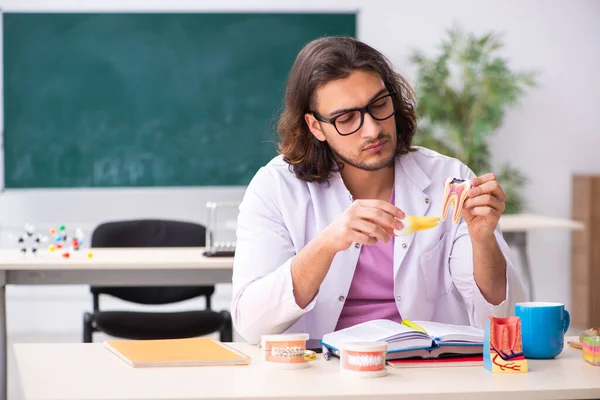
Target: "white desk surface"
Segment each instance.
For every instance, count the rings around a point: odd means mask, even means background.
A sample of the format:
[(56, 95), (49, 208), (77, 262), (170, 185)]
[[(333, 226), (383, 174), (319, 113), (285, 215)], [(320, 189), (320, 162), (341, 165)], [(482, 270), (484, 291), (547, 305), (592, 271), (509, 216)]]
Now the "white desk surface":
[[(33, 268), (38, 269), (66, 270), (79, 269), (145, 269), (143, 270), (168, 268), (187, 269), (199, 269), (203, 268), (220, 269), (231, 269), (233, 261), (232, 257), (207, 257), (203, 256), (204, 248), (102, 248), (84, 249), (74, 252), (70, 252), (70, 258), (64, 258), (61, 251), (50, 252), (46, 249), (40, 249), (37, 255), (28, 254), (24, 255), (19, 252), (18, 248), (10, 249), (0, 249), (0, 270), (20, 270)], [(92, 258), (87, 257), (88, 252), (92, 252)]]
[(499, 224), (503, 232), (519, 232), (543, 229), (557, 229), (580, 230), (585, 229), (585, 224), (579, 221), (544, 216), (533, 214), (505, 214), (501, 216)]
[(340, 375), (338, 359), (323, 360), (321, 355), (306, 368), (299, 370), (273, 370), (263, 363), (259, 349), (246, 343), (233, 343), (235, 347), (252, 357), (250, 366), (134, 369), (113, 355), (99, 343), (85, 344), (14, 344), (15, 354), (25, 400), (121, 400), (144, 399), (150, 400), (215, 399), (355, 399), (360, 398), (378, 400), (405, 397), (413, 399), (505, 399), (514, 397), (532, 399), (600, 398), (600, 368), (584, 362), (579, 351), (568, 346), (566, 342), (564, 352), (553, 360), (529, 360), (529, 372), (521, 374), (493, 374), (482, 367), (465, 367), (395, 369), (388, 366), (388, 376), (374, 379), (359, 379)]

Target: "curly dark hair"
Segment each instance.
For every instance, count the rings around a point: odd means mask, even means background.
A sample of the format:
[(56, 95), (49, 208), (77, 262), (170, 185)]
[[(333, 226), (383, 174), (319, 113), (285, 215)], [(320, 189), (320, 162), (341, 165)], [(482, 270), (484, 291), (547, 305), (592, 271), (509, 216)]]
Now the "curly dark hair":
[(396, 154), (401, 155), (413, 150), (411, 146), (416, 127), (416, 117), (414, 99), (414, 92), (405, 78), (393, 70), (391, 63), (383, 54), (366, 44), (354, 38), (334, 36), (316, 39), (305, 46), (299, 53), (289, 74), (285, 96), (285, 106), (279, 118), (277, 129), (279, 137), (279, 152), (299, 179), (309, 182), (323, 183), (329, 180), (331, 172), (339, 170), (340, 166), (336, 163), (329, 145), (316, 139), (311, 133), (305, 121), (305, 114), (313, 110), (316, 90), (330, 81), (347, 77), (355, 70), (366, 70), (376, 72), (383, 80), (386, 88), (391, 92), (395, 92), (393, 99), (398, 140)]

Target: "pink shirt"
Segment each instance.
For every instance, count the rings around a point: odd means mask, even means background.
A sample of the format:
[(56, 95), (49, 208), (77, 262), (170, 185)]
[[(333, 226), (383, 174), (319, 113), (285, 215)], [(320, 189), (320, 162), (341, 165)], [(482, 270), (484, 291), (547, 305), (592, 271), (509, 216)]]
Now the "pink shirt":
[[(388, 319), (399, 322), (402, 320), (395, 302), (393, 268), (394, 236), (387, 243), (380, 241), (371, 246), (366, 245), (362, 246), (351, 285), (335, 330), (339, 330), (363, 322), (376, 319)], [(394, 204), (394, 189), (389, 203)]]

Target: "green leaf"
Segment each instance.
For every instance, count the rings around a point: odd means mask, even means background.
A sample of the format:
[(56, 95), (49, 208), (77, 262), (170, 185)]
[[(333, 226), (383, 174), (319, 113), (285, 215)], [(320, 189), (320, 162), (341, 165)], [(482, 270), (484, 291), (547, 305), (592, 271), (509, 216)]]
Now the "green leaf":
[[(482, 174), (493, 170), (487, 139), (494, 135), (503, 122), (505, 114), (510, 108), (518, 106), (520, 100), (529, 89), (538, 86), (538, 71), (514, 71), (509, 66), (509, 62), (498, 53), (504, 46), (500, 33), (488, 32), (480, 36), (465, 32), (460, 26), (456, 25), (448, 29), (438, 48), (438, 55), (429, 56), (418, 50), (414, 50), (410, 57), (411, 62), (417, 67), (416, 86), (417, 102), (416, 107), (419, 123), (414, 143), (464, 161), (477, 174)], [(507, 209), (517, 213), (524, 206), (522, 188), (526, 180), (524, 175), (514, 168), (505, 165), (499, 168), (507, 196)]]

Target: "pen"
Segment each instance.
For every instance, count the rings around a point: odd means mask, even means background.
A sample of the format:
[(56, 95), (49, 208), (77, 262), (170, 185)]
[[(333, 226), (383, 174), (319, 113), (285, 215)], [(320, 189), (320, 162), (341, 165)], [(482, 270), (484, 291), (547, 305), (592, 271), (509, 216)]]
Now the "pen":
[(425, 329), (424, 329), (418, 325), (406, 319), (402, 319), (402, 324), (410, 328), (426, 333)]
[(330, 358), (330, 351), (328, 347), (324, 346), (323, 347), (323, 356), (326, 361), (328, 361)]
[(305, 350), (304, 355), (303, 355), (305, 360), (307, 361), (311, 361), (316, 359), (316, 352), (311, 350)]

